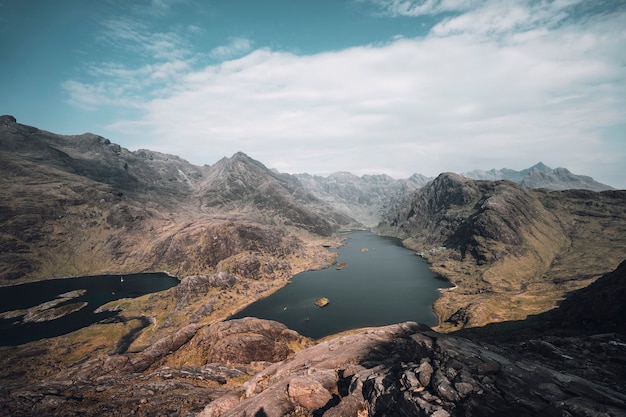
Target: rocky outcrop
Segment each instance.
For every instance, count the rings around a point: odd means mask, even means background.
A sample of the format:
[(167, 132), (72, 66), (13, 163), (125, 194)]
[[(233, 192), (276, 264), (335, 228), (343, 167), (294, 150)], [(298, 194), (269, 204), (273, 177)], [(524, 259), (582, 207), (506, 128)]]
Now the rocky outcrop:
[(215, 362), (249, 364), (255, 362), (276, 362), (284, 360), (293, 354), (296, 347), (300, 348), (312, 344), (312, 341), (300, 335), (296, 332), (277, 322), (261, 320), (254, 318), (245, 318), (216, 323), (200, 329), (179, 354), (200, 357), (207, 363)]
[[(502, 347), (437, 333), (414, 322), (378, 328), (366, 329), (354, 334), (338, 336), (295, 354), (292, 358), (269, 367), (246, 382), (238, 395), (231, 394), (208, 405), (198, 416), (204, 417), (254, 415), (273, 417), (290, 415), (313, 416), (427, 416), (497, 416), (505, 414), (524, 416), (553, 416), (621, 415), (626, 409), (626, 395), (605, 384), (556, 369), (528, 356), (520, 356), (509, 346)], [(620, 336), (614, 335), (610, 339), (622, 344)], [(566, 355), (552, 360), (567, 361)]]
[[(140, 415), (191, 415), (216, 398), (232, 392), (232, 388), (251, 376), (261, 367), (287, 359), (296, 351), (312, 345), (312, 341), (276, 322), (246, 318), (238, 320), (219, 322), (209, 326), (193, 324), (185, 326), (176, 332), (157, 341), (141, 352), (129, 354), (117, 354), (77, 364), (66, 371), (57, 373), (53, 377), (32, 383), (4, 381), (0, 390), (0, 415), (29, 416), (34, 412), (51, 416)], [(310, 405), (304, 394), (309, 387), (304, 384), (292, 388), (293, 396)], [(226, 400), (216, 401), (214, 407), (221, 403), (223, 408)]]

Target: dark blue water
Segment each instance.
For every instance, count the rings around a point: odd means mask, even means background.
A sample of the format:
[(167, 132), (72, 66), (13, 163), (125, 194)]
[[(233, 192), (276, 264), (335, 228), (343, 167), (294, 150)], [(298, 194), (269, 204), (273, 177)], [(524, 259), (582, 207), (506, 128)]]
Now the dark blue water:
[(80, 302), (87, 302), (87, 305), (80, 310), (63, 317), (41, 323), (23, 323), (20, 317), (9, 319), (0, 319), (0, 345), (17, 345), (36, 340), (63, 335), (106, 319), (115, 316), (116, 312), (107, 312), (95, 313), (96, 309), (108, 302), (123, 298), (135, 298), (150, 293), (161, 291), (172, 287), (178, 284), (178, 279), (163, 273), (146, 273), (142, 274), (123, 275), (123, 280), (121, 275), (108, 275), (48, 280), (5, 287), (0, 287), (0, 313), (31, 308), (45, 302), (53, 300), (62, 294), (72, 291), (82, 289), (87, 291), (82, 295), (65, 301), (55, 307)]
[[(346, 244), (338, 249), (338, 263), (345, 262), (345, 267), (338, 271), (335, 266), (324, 270), (305, 272), (294, 277), (292, 283), (267, 298), (257, 301), (231, 318), (251, 316), (278, 321), (308, 337), (318, 338), (353, 328), (384, 325), (407, 321), (417, 321), (431, 326), (437, 324), (437, 319), (432, 309), (432, 304), (440, 295), (438, 289), (450, 287), (450, 283), (429, 271), (429, 264), (410, 250), (403, 247), (398, 239), (378, 236), (368, 231), (359, 231), (348, 234)], [(313, 304), (319, 297), (327, 297), (331, 302), (325, 307), (319, 308)]]

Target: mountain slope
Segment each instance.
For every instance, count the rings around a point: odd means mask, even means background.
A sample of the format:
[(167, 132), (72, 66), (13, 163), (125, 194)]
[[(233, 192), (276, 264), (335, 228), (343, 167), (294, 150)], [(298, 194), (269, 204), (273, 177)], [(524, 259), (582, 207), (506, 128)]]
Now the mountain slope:
[[(181, 275), (214, 271), (220, 260), (251, 249), (256, 245), (245, 240), (239, 241), (227, 232), (237, 228), (264, 229), (257, 237), (269, 236), (264, 251), (274, 257), (306, 249), (292, 234), (329, 237), (339, 228), (357, 224), (308, 193), (294, 177), (276, 174), (242, 153), (225, 159), (212, 166), (197, 167), (177, 157), (146, 150), (131, 152), (97, 135), (62, 136), (19, 124), (11, 116), (2, 116), (0, 120), (0, 182), (2, 189), (0, 208), (0, 279), (6, 283), (17, 280), (108, 273), (123, 273), (150, 270), (166, 270)], [(216, 246), (215, 235), (227, 242)]]
[(217, 206), (219, 210), (229, 210), (235, 212), (246, 212), (248, 216), (263, 213), (269, 214), (265, 221), (285, 223), (303, 228), (322, 235), (330, 235), (336, 225), (357, 227), (358, 223), (348, 216), (340, 214), (308, 192), (296, 178), (287, 174), (277, 174), (243, 153), (239, 152), (229, 158), (224, 158), (211, 167), (198, 187), (197, 196), (200, 200), (203, 211), (210, 211)]
[(419, 251), (433, 266), (434, 271), (450, 279), (458, 287), (448, 291), (434, 304), (442, 329), (483, 325), (490, 322), (519, 319), (554, 307), (557, 301), (567, 292), (587, 285), (600, 275), (616, 267), (623, 259), (626, 252), (626, 191), (608, 191), (600, 193), (581, 190), (555, 192), (527, 189), (508, 181), (480, 181), (468, 179), (455, 174), (443, 174), (414, 194), (412, 198), (378, 226), (378, 232), (404, 238), (406, 245)]

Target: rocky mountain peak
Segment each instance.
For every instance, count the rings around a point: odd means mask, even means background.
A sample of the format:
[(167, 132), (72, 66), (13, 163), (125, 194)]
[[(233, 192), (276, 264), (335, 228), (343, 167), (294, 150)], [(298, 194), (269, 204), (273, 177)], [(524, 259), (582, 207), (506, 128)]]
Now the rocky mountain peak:
[(548, 172), (552, 170), (551, 168), (546, 165), (542, 162), (538, 162), (538, 163), (532, 166), (529, 170), (535, 170), (543, 172)]

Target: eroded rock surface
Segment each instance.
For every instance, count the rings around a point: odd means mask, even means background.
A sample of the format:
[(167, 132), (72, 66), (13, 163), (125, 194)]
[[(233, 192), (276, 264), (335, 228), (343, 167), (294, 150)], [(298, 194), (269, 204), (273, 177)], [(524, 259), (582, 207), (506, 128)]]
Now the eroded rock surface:
[[(521, 355), (513, 350), (513, 346), (499, 347), (458, 337), (437, 333), (425, 326), (410, 322), (386, 327), (366, 329), (357, 333), (339, 336), (297, 353), (291, 358), (270, 366), (247, 381), (238, 392), (207, 406), (198, 416), (204, 417), (258, 415), (273, 417), (290, 415), (311, 416), (494, 416), (508, 415), (523, 416), (617, 416), (626, 414), (626, 395), (607, 380), (619, 381), (619, 374), (606, 379), (604, 383), (558, 370), (530, 355)], [(614, 334), (608, 337), (616, 344), (622, 343), (621, 336)], [(567, 361), (567, 354), (562, 354), (556, 361)], [(625, 368), (615, 357), (617, 368)]]
[(410, 322), (341, 334), (315, 344), (279, 323), (252, 318), (245, 318), (206, 326), (190, 325), (139, 353), (116, 355), (75, 365), (71, 370), (34, 383), (3, 383), (0, 392), (0, 408), (4, 415), (25, 416), (36, 414), (54, 416), (113, 416), (120, 415), (226, 417), (231, 416), (323, 416), (327, 417), (402, 416), (623, 416), (626, 412), (626, 337), (616, 333), (582, 336), (537, 334), (531, 339), (512, 339), (504, 341), (476, 336), (475, 340), (438, 333), (426, 326)]

